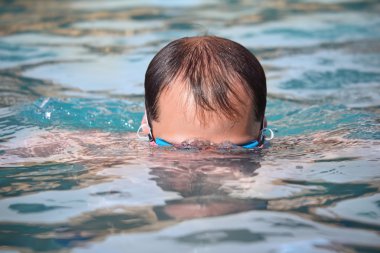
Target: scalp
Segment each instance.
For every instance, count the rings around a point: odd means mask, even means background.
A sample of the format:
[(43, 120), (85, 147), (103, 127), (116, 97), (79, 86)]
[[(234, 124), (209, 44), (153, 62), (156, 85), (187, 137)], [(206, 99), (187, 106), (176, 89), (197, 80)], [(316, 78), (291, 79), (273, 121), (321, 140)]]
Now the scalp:
[[(255, 115), (257, 120), (261, 120), (265, 112), (266, 98), (266, 84), (264, 72), (260, 64), (252, 53), (238, 43), (225, 39), (213, 36), (200, 36), (175, 40), (162, 49), (153, 59), (148, 68), (145, 79), (146, 103), (148, 118), (159, 120), (159, 114), (158, 99), (163, 91), (171, 89), (173, 85), (183, 84), (187, 95), (187, 100), (193, 101), (196, 107), (197, 114), (201, 120), (205, 118), (205, 114), (216, 113), (231, 120), (240, 117), (242, 112), (241, 108), (249, 109)], [(244, 93), (248, 99), (242, 99)], [(179, 79), (183, 82), (173, 82)]]

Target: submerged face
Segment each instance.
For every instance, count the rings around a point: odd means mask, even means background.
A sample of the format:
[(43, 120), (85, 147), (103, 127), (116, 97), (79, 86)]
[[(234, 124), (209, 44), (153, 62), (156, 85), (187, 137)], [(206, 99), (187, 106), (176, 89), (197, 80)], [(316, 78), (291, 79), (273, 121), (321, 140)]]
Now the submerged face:
[(227, 141), (236, 144), (242, 144), (257, 139), (260, 133), (261, 122), (255, 120), (250, 96), (241, 88), (237, 88), (241, 101), (247, 101), (243, 104), (236, 101), (236, 108), (238, 109), (240, 116), (233, 120), (229, 119), (219, 112), (211, 111), (207, 111), (200, 107), (197, 107), (191, 92), (183, 82), (182, 79), (177, 78), (169, 85), (167, 89), (163, 90), (158, 100), (158, 119), (151, 122), (152, 132), (155, 138), (160, 138), (172, 143), (180, 143), (184, 141), (199, 140), (205, 140), (214, 143), (221, 143)]

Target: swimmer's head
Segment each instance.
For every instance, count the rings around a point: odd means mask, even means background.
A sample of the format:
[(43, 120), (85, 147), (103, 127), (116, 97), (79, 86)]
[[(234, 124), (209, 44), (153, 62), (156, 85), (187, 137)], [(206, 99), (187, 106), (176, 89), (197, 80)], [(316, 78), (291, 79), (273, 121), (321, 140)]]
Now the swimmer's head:
[(266, 80), (264, 71), (260, 63), (250, 51), (241, 45), (228, 39), (211, 36), (200, 36), (183, 38), (173, 41), (159, 51), (149, 64), (145, 77), (145, 101), (147, 118), (153, 136), (174, 143), (180, 143), (186, 140), (198, 139), (218, 143), (229, 141), (236, 144), (241, 144), (259, 138), (261, 129), (263, 125), (266, 105)]

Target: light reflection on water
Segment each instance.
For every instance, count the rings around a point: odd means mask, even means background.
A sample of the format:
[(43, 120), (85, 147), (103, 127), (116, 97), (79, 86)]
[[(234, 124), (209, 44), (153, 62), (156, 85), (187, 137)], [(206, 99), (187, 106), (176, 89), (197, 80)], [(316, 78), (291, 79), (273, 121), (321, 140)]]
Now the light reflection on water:
[[(0, 183), (0, 250), (43, 252), (53, 251), (90, 252), (151, 252), (167, 250), (178, 252), (210, 251), (219, 252), (375, 252), (380, 251), (379, 164), (380, 160), (379, 97), (380, 37), (378, 12), (380, 5), (375, 1), (183, 1), (179, 2), (139, 1), (15, 1), (0, 4)], [(261, 151), (208, 148), (175, 150), (150, 148), (146, 142), (136, 139), (134, 134), (143, 114), (143, 78), (147, 64), (158, 49), (172, 39), (206, 32), (231, 38), (247, 46), (261, 59), (267, 72), (269, 96), (267, 117), (277, 136), (268, 147)]]

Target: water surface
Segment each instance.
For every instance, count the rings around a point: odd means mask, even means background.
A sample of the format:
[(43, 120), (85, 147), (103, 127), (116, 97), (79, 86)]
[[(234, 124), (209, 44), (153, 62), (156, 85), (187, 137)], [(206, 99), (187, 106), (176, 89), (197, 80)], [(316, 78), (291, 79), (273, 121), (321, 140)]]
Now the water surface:
[[(198, 252), (380, 252), (380, 247), (380, 116), (380, 5), (377, 1), (323, 0), (287, 1), (120, 1), (4, 1), (0, 4), (0, 252), (153, 252), (157, 251)], [(266, 149), (255, 151), (206, 148), (181, 150), (150, 148), (146, 141), (138, 140), (134, 133), (138, 128), (144, 111), (143, 82), (147, 64), (161, 47), (177, 37), (212, 34), (232, 39), (249, 48), (263, 63), (268, 79), (268, 96), (267, 119), (276, 136)]]

